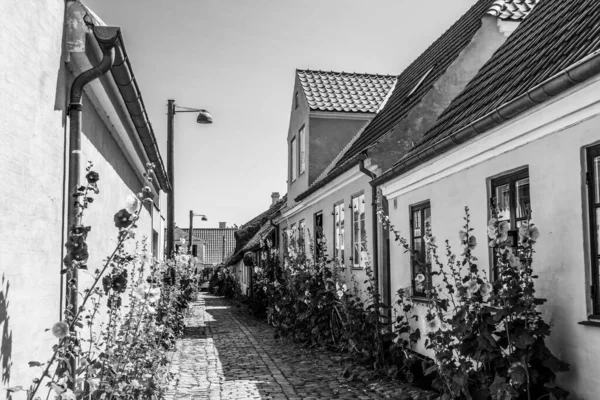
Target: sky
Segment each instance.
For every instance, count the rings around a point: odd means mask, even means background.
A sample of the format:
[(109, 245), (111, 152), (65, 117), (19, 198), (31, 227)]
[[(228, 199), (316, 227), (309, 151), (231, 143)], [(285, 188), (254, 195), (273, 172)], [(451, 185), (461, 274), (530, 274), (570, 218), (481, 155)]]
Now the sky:
[[(166, 153), (167, 99), (174, 99), (179, 106), (206, 109), (212, 114), (214, 123), (209, 126), (196, 124), (196, 114), (184, 113), (175, 115), (175, 223), (181, 227), (188, 227), (190, 210), (207, 216), (207, 223), (195, 218), (193, 227), (216, 228), (220, 221), (240, 226), (270, 207), (272, 191), (284, 195), (287, 189), (287, 133), (292, 104), (295, 68), (387, 74), (399, 74), (472, 5), (476, 0), (186, 0), (83, 0), (106, 24), (121, 27), (126, 48), (152, 124), (166, 169)], [(163, 199), (162, 211), (166, 214), (166, 204)]]

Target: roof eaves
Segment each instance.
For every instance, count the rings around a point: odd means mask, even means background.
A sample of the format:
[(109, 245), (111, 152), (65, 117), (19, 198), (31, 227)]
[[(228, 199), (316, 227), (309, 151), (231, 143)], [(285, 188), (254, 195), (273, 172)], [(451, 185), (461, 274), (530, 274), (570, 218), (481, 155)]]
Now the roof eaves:
[(596, 52), (560, 72), (511, 101), (497, 108), (463, 128), (449, 134), (417, 151), (408, 154), (393, 167), (371, 182), (372, 186), (379, 186), (454, 148), (479, 135), (492, 129), (536, 106), (541, 104), (600, 73), (600, 50)]

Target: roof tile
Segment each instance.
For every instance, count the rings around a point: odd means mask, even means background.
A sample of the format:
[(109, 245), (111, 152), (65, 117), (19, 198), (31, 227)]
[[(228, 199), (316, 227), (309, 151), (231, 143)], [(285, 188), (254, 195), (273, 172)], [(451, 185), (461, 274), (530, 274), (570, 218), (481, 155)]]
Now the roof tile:
[(600, 2), (596, 0), (546, 0), (540, 1), (531, 14), (507, 40), (442, 114), (435, 125), (426, 133), (422, 141), (417, 144), (407, 156), (407, 158), (429, 145), (473, 123), (502, 105), (512, 101), (549, 78), (600, 49)]
[(311, 110), (322, 111), (355, 112), (375, 113), (377, 109), (395, 83), (396, 77), (392, 75), (362, 74), (328, 71), (296, 70)]

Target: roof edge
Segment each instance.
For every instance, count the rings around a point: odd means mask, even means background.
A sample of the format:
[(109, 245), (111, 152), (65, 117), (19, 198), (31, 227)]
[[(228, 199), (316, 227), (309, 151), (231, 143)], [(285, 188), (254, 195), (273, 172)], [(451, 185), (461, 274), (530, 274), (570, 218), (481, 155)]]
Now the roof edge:
[(428, 145), (422, 150), (401, 160), (392, 168), (370, 182), (372, 186), (379, 186), (407, 172), (464, 143), (469, 140), (494, 128), (536, 106), (566, 91), (600, 73), (600, 51), (597, 51), (536, 86), (509, 102), (504, 104), (466, 126)]

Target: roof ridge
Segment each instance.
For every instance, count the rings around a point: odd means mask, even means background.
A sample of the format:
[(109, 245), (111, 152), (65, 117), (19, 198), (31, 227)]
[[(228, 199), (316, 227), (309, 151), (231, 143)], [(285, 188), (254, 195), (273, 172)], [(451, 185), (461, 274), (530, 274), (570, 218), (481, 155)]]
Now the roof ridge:
[(311, 72), (315, 73), (315, 72), (328, 74), (351, 75), (372, 76), (388, 78), (397, 78), (398, 74), (390, 74), (370, 73), (366, 72), (362, 73), (330, 70), (328, 71), (325, 70), (303, 69), (296, 68), (296, 73), (301, 72)]

